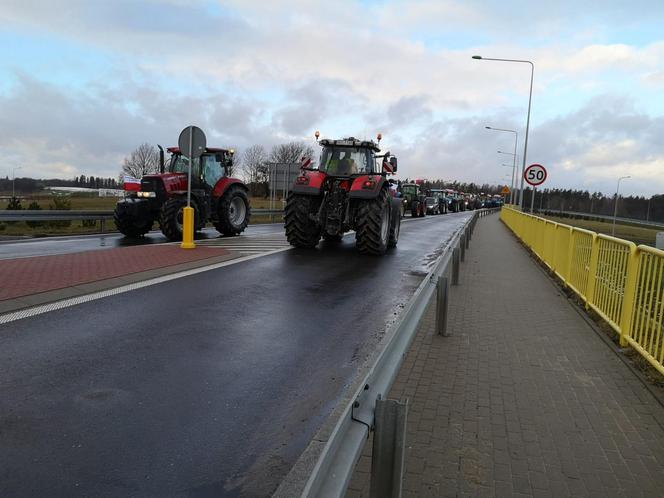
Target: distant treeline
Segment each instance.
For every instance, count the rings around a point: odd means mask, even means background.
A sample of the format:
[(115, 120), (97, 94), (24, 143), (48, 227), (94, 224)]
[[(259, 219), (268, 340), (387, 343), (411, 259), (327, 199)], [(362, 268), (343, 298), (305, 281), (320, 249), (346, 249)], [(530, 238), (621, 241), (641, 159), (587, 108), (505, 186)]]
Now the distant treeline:
[[(36, 179), (24, 177), (17, 177), (15, 180), (15, 190), (17, 194), (29, 194), (37, 192), (47, 187), (71, 187), (94, 188), (107, 188), (111, 189), (122, 188), (116, 178), (106, 178), (82, 175), (71, 180), (59, 179)], [(0, 192), (11, 192), (13, 180), (10, 177), (0, 178)]]
[[(569, 211), (598, 214), (612, 216), (614, 212), (615, 200), (615, 194), (607, 195), (602, 193), (568, 189), (538, 189), (535, 193), (534, 209)], [(625, 197), (621, 195), (619, 199), (617, 216), (621, 217), (654, 221), (664, 221), (664, 195), (656, 195), (650, 198), (639, 196), (631, 196)], [(532, 190), (528, 188), (524, 194), (524, 206), (529, 207), (531, 202)]]

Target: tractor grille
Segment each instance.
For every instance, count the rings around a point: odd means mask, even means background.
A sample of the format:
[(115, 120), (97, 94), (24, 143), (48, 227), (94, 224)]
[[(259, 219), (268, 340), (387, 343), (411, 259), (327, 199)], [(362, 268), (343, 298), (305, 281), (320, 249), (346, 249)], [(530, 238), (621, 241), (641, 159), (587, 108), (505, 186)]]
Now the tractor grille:
[(141, 190), (149, 192), (156, 192), (158, 196), (159, 194), (163, 193), (163, 183), (160, 179), (156, 178), (143, 178), (141, 181)]

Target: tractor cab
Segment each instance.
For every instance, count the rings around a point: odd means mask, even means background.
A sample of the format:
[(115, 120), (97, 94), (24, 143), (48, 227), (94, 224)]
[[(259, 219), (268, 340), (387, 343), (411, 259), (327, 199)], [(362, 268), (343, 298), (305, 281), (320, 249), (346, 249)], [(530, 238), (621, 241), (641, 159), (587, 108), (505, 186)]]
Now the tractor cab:
[[(234, 149), (206, 148), (205, 152), (197, 159), (192, 163), (192, 187), (197, 188), (213, 189), (217, 184), (220, 179), (230, 176), (233, 163)], [(177, 146), (167, 149), (171, 156), (168, 162), (167, 168), (169, 173), (183, 173), (188, 174), (189, 162), (189, 158), (181, 153)]]
[[(352, 137), (340, 140), (325, 139), (318, 141), (322, 148), (318, 170), (330, 176), (337, 177), (348, 177), (359, 175), (383, 174), (396, 172), (397, 164), (396, 157), (390, 157), (389, 152), (383, 155), (379, 155), (380, 150), (378, 143), (371, 141), (361, 141)], [(382, 167), (376, 164), (382, 158)]]

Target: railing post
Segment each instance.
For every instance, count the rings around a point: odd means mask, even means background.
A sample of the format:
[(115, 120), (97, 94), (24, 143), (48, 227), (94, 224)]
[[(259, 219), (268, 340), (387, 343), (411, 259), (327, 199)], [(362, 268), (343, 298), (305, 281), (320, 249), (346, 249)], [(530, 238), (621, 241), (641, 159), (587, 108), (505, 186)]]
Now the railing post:
[(447, 335), (448, 298), (449, 285), (447, 277), (442, 275), (438, 277), (436, 284), (437, 285), (436, 314), (436, 330), (438, 335), (445, 336)]
[(592, 234), (591, 256), (589, 270), (588, 281), (586, 290), (585, 303), (586, 310), (589, 308), (589, 304), (593, 302), (596, 282), (596, 274), (599, 256), (599, 240), (596, 234)]
[(453, 248), (452, 261), (452, 285), (459, 285), (460, 261), (460, 248)]
[(471, 232), (470, 227), (467, 227), (465, 231), (465, 249), (469, 249), (469, 246), (471, 238)]
[(103, 218), (101, 218), (100, 223), (100, 229), (101, 233), (104, 233), (105, 231), (105, 221), (107, 221)]
[(625, 348), (628, 344), (627, 338), (632, 336), (632, 323), (634, 304), (636, 297), (636, 286), (639, 267), (639, 262), (640, 258), (638, 249), (634, 246), (630, 246), (630, 252), (627, 267), (627, 275), (623, 297), (622, 310), (620, 326), (620, 346)]
[(406, 428), (408, 405), (408, 400), (402, 403), (395, 400), (383, 400), (379, 399), (376, 403), (375, 414), (375, 430), (373, 442), (370, 493), (370, 498), (399, 498), (401, 495), (406, 441)]
[(465, 254), (466, 240), (465, 233), (461, 233), (460, 244), (460, 260), (461, 262), (465, 261)]

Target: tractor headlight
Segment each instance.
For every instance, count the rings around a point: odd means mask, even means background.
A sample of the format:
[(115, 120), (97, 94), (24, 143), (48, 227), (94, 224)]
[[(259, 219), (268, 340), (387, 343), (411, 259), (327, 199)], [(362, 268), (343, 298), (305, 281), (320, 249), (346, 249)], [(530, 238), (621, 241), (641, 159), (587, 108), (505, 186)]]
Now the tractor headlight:
[(140, 191), (136, 193), (139, 198), (152, 198), (156, 197), (156, 193), (154, 192), (150, 192)]
[(407, 204), (408, 203), (407, 198), (405, 201), (404, 199), (404, 204)]

